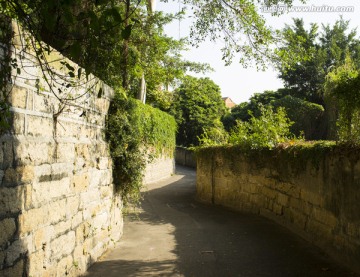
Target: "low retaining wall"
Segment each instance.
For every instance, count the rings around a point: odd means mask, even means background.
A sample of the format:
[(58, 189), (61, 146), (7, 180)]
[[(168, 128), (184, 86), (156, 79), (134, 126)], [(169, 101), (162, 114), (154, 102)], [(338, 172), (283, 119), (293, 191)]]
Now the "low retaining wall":
[(145, 171), (143, 182), (145, 185), (162, 179), (167, 178), (173, 175), (175, 171), (175, 165), (174, 158), (165, 156), (164, 156), (157, 158), (147, 164)]
[(235, 210), (256, 213), (267, 217), (287, 227), (320, 247), (341, 262), (360, 272), (360, 149), (348, 149), (334, 146), (326, 148), (316, 147), (301, 148), (293, 147), (286, 149), (252, 151), (245, 153), (236, 147), (224, 147), (201, 149), (197, 155), (197, 196), (201, 201), (224, 206)]
[(196, 159), (194, 151), (183, 147), (176, 147), (175, 159), (176, 163), (177, 164), (194, 168), (196, 168)]

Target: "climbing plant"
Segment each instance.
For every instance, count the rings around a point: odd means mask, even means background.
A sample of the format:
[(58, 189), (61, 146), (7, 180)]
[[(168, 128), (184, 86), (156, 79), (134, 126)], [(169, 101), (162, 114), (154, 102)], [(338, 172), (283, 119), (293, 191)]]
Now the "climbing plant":
[(0, 56), (0, 117), (0, 135), (6, 131), (10, 126), (9, 124), (10, 116), (11, 115), (9, 109), (8, 99), (10, 92), (10, 78), (13, 67), (17, 67), (10, 55), (10, 49), (9, 51), (11, 36), (12, 38), (12, 32), (9, 19), (5, 17), (0, 15)]
[(176, 124), (174, 118), (167, 114), (133, 99), (127, 99), (122, 93), (117, 92), (110, 106), (107, 124), (106, 135), (109, 144), (110, 152), (113, 162), (113, 174), (114, 184), (126, 203), (135, 203), (139, 201), (143, 175), (147, 162), (150, 162), (152, 158), (160, 156), (162, 154), (172, 155), (175, 147), (175, 140)]
[(359, 72), (351, 58), (348, 55), (344, 63), (330, 72), (326, 77), (325, 88), (325, 92), (326, 96), (332, 98), (336, 101), (339, 111), (339, 115), (337, 123), (339, 140), (343, 141), (354, 142), (360, 142), (360, 93), (360, 77)]

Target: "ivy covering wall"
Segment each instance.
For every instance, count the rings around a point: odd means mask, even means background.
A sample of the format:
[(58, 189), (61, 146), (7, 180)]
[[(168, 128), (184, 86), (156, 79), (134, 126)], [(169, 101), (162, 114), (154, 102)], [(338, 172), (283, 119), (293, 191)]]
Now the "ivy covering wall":
[(106, 134), (110, 149), (110, 153), (113, 161), (113, 170), (114, 184), (126, 203), (139, 201), (140, 191), (142, 184), (143, 174), (147, 163), (153, 159), (162, 155), (172, 156), (175, 148), (175, 143), (176, 123), (174, 118), (166, 113), (147, 105), (142, 104), (140, 101), (133, 99), (127, 99), (120, 94), (122, 93), (117, 93), (110, 106), (108, 118)]

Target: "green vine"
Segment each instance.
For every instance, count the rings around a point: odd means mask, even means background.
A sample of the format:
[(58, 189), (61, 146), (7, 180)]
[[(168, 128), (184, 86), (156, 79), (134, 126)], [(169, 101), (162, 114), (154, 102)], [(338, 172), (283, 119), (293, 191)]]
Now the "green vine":
[(125, 204), (136, 203), (140, 200), (140, 191), (142, 187), (143, 174), (147, 163), (153, 158), (163, 154), (172, 155), (175, 147), (175, 138), (176, 124), (174, 118), (165, 113), (151, 107), (133, 99), (126, 99), (119, 91), (115, 96), (110, 106), (107, 124), (106, 136), (110, 147), (110, 152), (113, 162), (113, 181), (117, 190), (122, 196)]
[[(276, 147), (271, 149), (264, 147), (255, 149), (243, 147), (240, 145), (228, 145), (212, 147), (204, 147), (196, 149), (197, 156), (203, 160), (207, 160), (214, 156), (220, 155), (225, 160), (221, 161), (225, 163), (235, 172), (244, 169), (239, 164), (244, 161), (254, 169), (260, 169), (266, 167), (276, 169), (276, 172), (280, 172), (280, 176), (290, 176), (294, 174), (296, 175), (307, 170), (309, 165), (316, 170), (320, 170), (325, 157), (327, 155), (332, 152), (347, 153), (352, 149), (351, 152), (359, 153), (359, 147), (346, 145), (340, 145), (333, 141), (299, 142), (294, 143), (286, 143), (280, 144)], [(350, 156), (348, 153), (346, 156)]]
[(10, 120), (11, 118), (10, 107), (8, 99), (10, 92), (10, 84), (11, 74), (12, 68), (16, 66), (11, 58), (10, 51), (10, 43), (13, 35), (11, 26), (11, 22), (9, 18), (0, 15), (0, 136), (10, 128)]

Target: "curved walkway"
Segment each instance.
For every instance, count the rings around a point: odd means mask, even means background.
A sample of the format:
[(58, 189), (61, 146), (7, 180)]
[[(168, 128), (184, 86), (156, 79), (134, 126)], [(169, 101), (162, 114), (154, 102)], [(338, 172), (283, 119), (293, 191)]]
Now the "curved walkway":
[(336, 264), (318, 249), (290, 232), (286, 229), (262, 217), (256, 215), (236, 213), (217, 207), (200, 204), (195, 199), (195, 171), (181, 167), (177, 167), (177, 174), (166, 180), (149, 185), (143, 202), (137, 214), (131, 214), (126, 217), (125, 222), (124, 235), (114, 250), (110, 251), (89, 269), (87, 276), (110, 277), (157, 276), (192, 276), (196, 277), (225, 276), (241, 276), (245, 277), (260, 276), (303, 276), (307, 277), (332, 276), (336, 277), (359, 276)]

